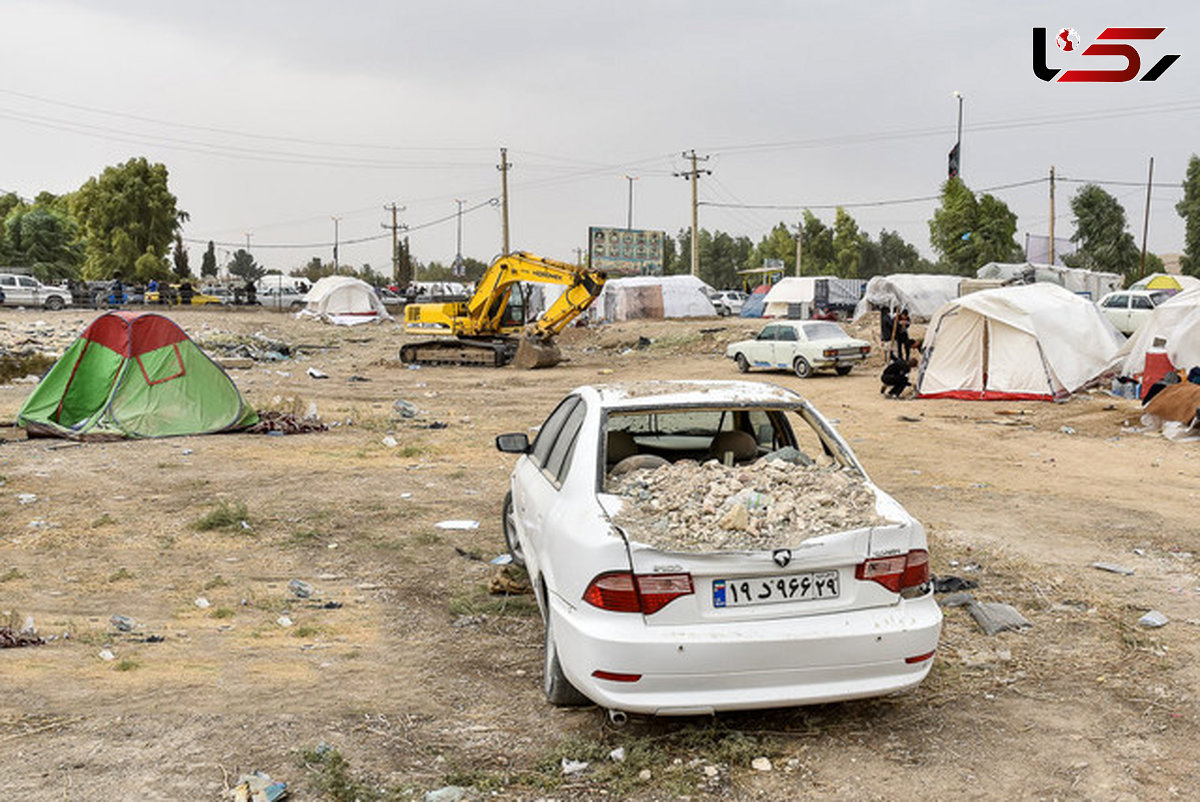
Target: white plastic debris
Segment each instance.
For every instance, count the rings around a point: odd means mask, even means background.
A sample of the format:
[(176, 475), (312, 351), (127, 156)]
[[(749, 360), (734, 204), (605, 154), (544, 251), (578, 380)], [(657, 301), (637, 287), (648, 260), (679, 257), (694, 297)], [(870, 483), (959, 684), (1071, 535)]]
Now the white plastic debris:
[(208, 609), (211, 605), (208, 599), (204, 597), (197, 597), (194, 602), (195, 606), (201, 609)]
[(287, 616), (280, 616), (277, 620), (277, 624), (282, 627), (286, 628), (292, 626), (294, 622)]
[(751, 768), (757, 771), (768, 772), (772, 770), (773, 766), (769, 758), (765, 757), (758, 757), (751, 761)]
[(99, 652), (98, 656), (105, 661), (111, 661), (115, 659), (115, 655), (110, 649), (104, 649)]
[(474, 530), (479, 528), (479, 521), (471, 520), (447, 520), (436, 523), (436, 527), (445, 530)]
[(626, 758), (626, 753), (624, 747), (617, 747), (610, 752), (608, 756), (610, 760), (620, 763), (624, 762)]
[(1138, 621), (1138, 625), (1144, 628), (1160, 628), (1166, 625), (1169, 621), (1168, 617), (1160, 611), (1152, 610), (1142, 616)]
[(306, 372), (311, 378), (318, 379), (323, 379), (330, 378), (328, 374), (313, 367), (309, 367)]
[(394, 448), (398, 445), (398, 441), (393, 437), (389, 435), (384, 437), (381, 441), (383, 445), (389, 448)]
[(36, 502), (38, 498), (36, 494), (30, 493), (22, 493), (17, 495), (18, 502), (22, 505), (27, 505)]
[(564, 776), (568, 776), (579, 773), (585, 770), (589, 767), (589, 763), (585, 761), (575, 761), (564, 757), (561, 761), (561, 771)]
[(1129, 576), (1134, 575), (1134, 570), (1130, 568), (1111, 563), (1099, 562), (1094, 562), (1091, 567), (1104, 571)]

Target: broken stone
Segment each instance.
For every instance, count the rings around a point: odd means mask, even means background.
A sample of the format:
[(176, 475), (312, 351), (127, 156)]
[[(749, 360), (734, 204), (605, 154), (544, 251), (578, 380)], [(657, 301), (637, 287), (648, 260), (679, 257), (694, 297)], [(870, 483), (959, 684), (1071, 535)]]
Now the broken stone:
[(1166, 625), (1169, 621), (1168, 617), (1160, 611), (1152, 610), (1142, 616), (1138, 621), (1138, 625), (1144, 628), (1160, 628)]
[(796, 464), (781, 459), (760, 461), (751, 466), (727, 467), (714, 460), (703, 463), (683, 460), (651, 470), (636, 471), (610, 480), (609, 491), (626, 499), (615, 519), (634, 539), (658, 549), (678, 551), (754, 550), (795, 546), (812, 536), (887, 523), (875, 513), (876, 495), (860, 475), (844, 469)]
[(765, 757), (759, 757), (752, 760), (751, 764), (751, 768), (757, 771), (768, 772), (772, 770), (773, 768), (772, 764), (769, 758)]
[(968, 611), (983, 631), (990, 636), (1006, 630), (1017, 630), (1032, 627), (1032, 623), (1022, 616), (1015, 608), (1008, 604), (991, 602), (985, 603), (974, 602), (967, 605)]

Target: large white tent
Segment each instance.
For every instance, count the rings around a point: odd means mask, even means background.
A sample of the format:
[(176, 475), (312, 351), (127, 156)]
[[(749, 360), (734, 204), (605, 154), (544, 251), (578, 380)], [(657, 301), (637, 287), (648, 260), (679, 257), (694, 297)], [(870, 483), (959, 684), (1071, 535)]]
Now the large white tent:
[(975, 276), (980, 279), (991, 279), (1015, 283), (1031, 283), (1040, 282), (1056, 284), (1077, 294), (1084, 295), (1094, 302), (1107, 293), (1120, 289), (1123, 285), (1123, 278), (1120, 274), (1039, 263), (1007, 263), (991, 262), (979, 268)]
[(1055, 284), (1041, 283), (975, 292), (946, 304), (933, 316), (926, 333), (923, 357), (915, 393), (924, 398), (1061, 400), (1095, 381), (1114, 367), (1123, 338), (1091, 302)]
[(346, 276), (328, 276), (316, 281), (306, 296), (307, 307), (296, 315), (317, 317), (334, 324), (351, 326), (391, 318), (381, 300), (370, 285), (358, 279)]
[(1143, 372), (1146, 351), (1155, 347), (1156, 341), (1162, 341), (1161, 347), (1175, 367), (1189, 369), (1200, 364), (1200, 287), (1180, 293), (1158, 306), (1121, 349), (1121, 373), (1127, 377)]
[(906, 308), (912, 319), (928, 320), (941, 306), (958, 296), (961, 277), (941, 274), (894, 274), (887, 276), (875, 276), (868, 281), (865, 291), (855, 310), (854, 320), (861, 318), (872, 308), (886, 308), (895, 312)]
[(600, 295), (590, 309), (590, 317), (594, 320), (609, 322), (638, 319), (697, 317), (716, 316), (717, 312), (708, 298), (712, 288), (697, 277), (686, 275), (669, 276), (641, 276), (611, 279), (606, 282)]

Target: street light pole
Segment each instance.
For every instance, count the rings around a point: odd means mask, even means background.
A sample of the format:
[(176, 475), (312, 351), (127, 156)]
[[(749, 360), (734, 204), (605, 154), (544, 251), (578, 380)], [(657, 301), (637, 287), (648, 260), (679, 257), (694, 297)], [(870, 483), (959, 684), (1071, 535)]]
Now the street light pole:
[(624, 177), (628, 182), (628, 205), (627, 230), (632, 230), (633, 195), (633, 182), (639, 179), (637, 177), (626, 174)]
[(334, 222), (335, 232), (335, 239), (333, 249), (333, 253), (334, 273), (337, 274), (339, 270), (338, 250), (339, 234), (339, 223), (341, 218), (336, 216), (331, 216), (331, 220)]

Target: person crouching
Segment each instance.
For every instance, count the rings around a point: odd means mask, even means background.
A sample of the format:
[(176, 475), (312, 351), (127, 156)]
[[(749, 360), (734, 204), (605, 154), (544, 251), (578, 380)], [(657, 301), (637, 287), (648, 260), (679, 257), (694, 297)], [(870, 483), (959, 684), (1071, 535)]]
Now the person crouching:
[(905, 389), (911, 385), (909, 378), (911, 370), (919, 364), (916, 358), (905, 359), (896, 354), (885, 368), (881, 376), (881, 385), (880, 394), (887, 392), (888, 396), (895, 398), (899, 398)]

